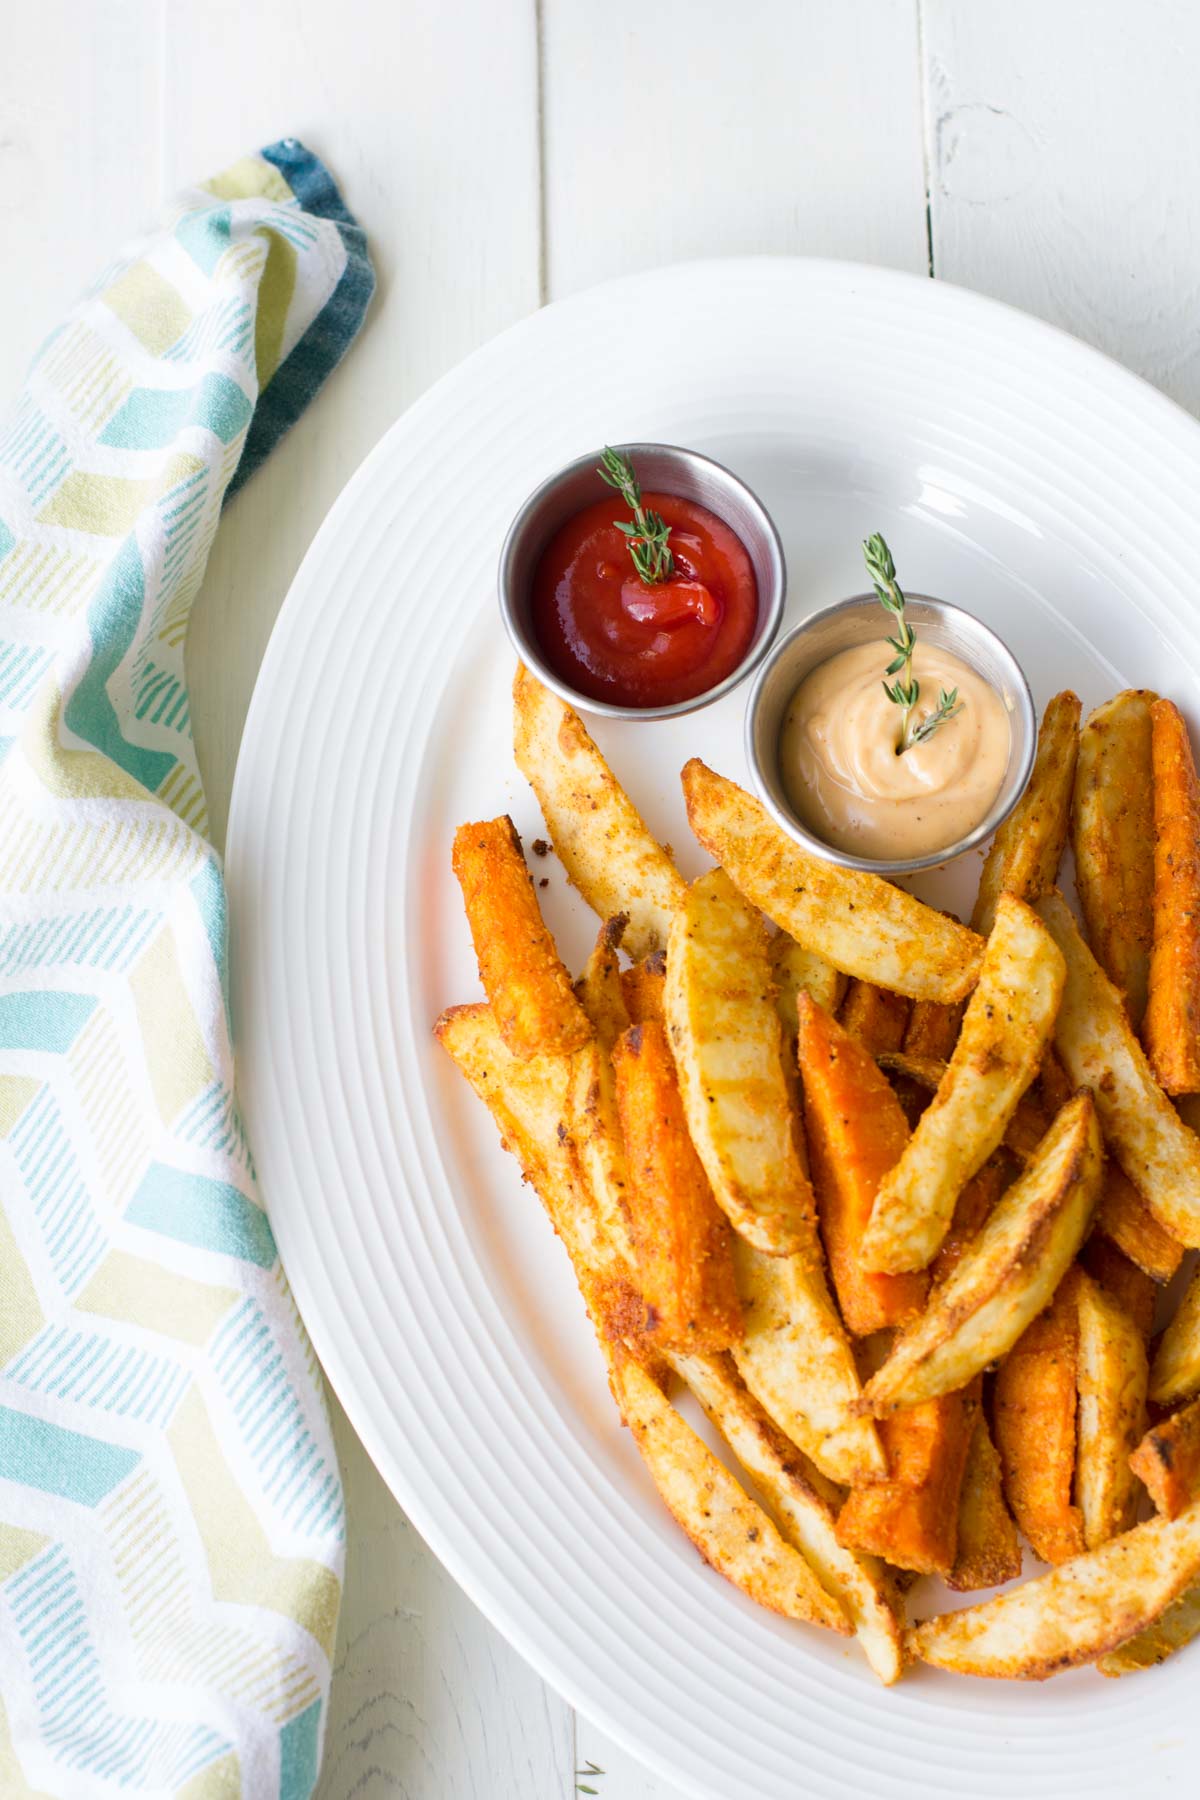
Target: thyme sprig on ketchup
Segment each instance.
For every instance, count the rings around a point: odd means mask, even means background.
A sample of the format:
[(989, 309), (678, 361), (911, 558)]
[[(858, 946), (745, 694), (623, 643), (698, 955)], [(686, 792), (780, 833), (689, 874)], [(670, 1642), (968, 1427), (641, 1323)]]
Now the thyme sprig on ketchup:
[(897, 635), (886, 640), (895, 654), (884, 674), (900, 678), (890, 683), (885, 679), (882, 684), (887, 698), (901, 709), (896, 748), (897, 755), (929, 740), (942, 725), (962, 710), (957, 687), (950, 689), (941, 688), (936, 708), (914, 724), (910, 722), (920, 696), (920, 684), (913, 673), (912, 660), (916, 645), (916, 635), (906, 616), (906, 598), (898, 582), (892, 553), (882, 535), (877, 533), (863, 542), (864, 560), (880, 603), (897, 621)]
[[(718, 685), (739, 666), (751, 644), (758, 616), (758, 590), (751, 558), (740, 538), (721, 518), (696, 502), (667, 492), (645, 492), (628, 455), (607, 448), (597, 472), (598, 498), (562, 524), (541, 553), (532, 580), (531, 623), (546, 662), (563, 681), (585, 696), (632, 708), (666, 707), (695, 697)], [(614, 521), (612, 496), (605, 497), (600, 484), (621, 494), (633, 519)]]

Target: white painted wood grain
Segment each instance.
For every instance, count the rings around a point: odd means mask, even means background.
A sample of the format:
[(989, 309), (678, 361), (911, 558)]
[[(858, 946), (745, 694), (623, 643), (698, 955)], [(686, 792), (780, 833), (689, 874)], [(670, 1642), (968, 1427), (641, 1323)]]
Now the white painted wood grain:
[(1200, 115), (1194, 95), (1200, 56), (1200, 9), (1177, 0), (1007, 0), (1004, 6), (968, 6), (957, 0), (922, 0), (929, 105), (928, 128), (935, 271), (939, 276), (996, 296), (1050, 320), (1114, 355), (1196, 412), (1200, 407)]
[(922, 271), (927, 264), (916, 0), (760, 0), (732, 7), (724, 0), (611, 0), (601, 9), (572, 0), (544, 0), (546, 263), (549, 295), (556, 298), (614, 275), (683, 258), (751, 253), (834, 255)]

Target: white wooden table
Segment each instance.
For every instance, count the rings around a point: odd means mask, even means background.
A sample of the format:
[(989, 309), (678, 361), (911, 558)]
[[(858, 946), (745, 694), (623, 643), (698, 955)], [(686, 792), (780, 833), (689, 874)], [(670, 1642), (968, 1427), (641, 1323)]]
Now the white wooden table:
[[(11, 397), (35, 343), (122, 238), (150, 219), (169, 190), (282, 135), (297, 134), (328, 160), (370, 236), (380, 293), (362, 339), (308, 416), (236, 501), (219, 535), (188, 640), (195, 726), (218, 834), (223, 834), (242, 721), (274, 616), (324, 511), (381, 432), (432, 381), (484, 340), (541, 304), (609, 276), (677, 258), (726, 253), (819, 253), (889, 264), (975, 287), (1050, 319), (1117, 356), (1194, 411), (1200, 411), (1200, 112), (1194, 104), (1200, 13), (1186, 0), (827, 0), (378, 0), (12, 0), (0, 65), (0, 402)], [(579, 1781), (607, 1800), (669, 1795), (545, 1686), (485, 1622), (424, 1549), (339, 1415), (350, 1522), (349, 1568), (320, 1799), (566, 1800)]]

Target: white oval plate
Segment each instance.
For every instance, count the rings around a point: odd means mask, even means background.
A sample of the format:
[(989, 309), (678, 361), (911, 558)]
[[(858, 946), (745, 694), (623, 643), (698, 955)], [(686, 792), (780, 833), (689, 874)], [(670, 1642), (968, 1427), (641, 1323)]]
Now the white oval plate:
[[(1085, 1671), (1036, 1688), (915, 1673), (890, 1692), (879, 1689), (855, 1648), (765, 1614), (706, 1568), (660, 1506), (614, 1413), (566, 1259), (481, 1108), (430, 1038), (437, 1011), (479, 991), (448, 852), (455, 824), (510, 809), (528, 844), (542, 826), (508, 749), (511, 658), (498, 621), (493, 576), (503, 531), (521, 498), (551, 469), (604, 442), (655, 438), (694, 446), (727, 462), (757, 489), (781, 525), (791, 577), (790, 620), (864, 585), (858, 541), (884, 530), (906, 585), (953, 598), (1000, 629), (1026, 667), (1039, 702), (1069, 684), (1089, 707), (1125, 683), (1157, 686), (1198, 714), (1196, 562), (1200, 427), (1120, 367), (1041, 323), (942, 283), (823, 261), (750, 260), (678, 267), (610, 285), (540, 313), (477, 353), (404, 415), (351, 481), (324, 524), (292, 589), (262, 666), (238, 766), (228, 841), (241, 1097), (285, 1265), (320, 1358), (364, 1443), (415, 1524), (466, 1590), (554, 1686), (669, 1780), (715, 1800), (792, 1800), (798, 1795), (1151, 1796), (1190, 1788), (1200, 1743), (1193, 1654), (1116, 1684)], [(654, 828), (676, 847), (686, 873), (704, 866), (684, 823), (676, 774), (692, 752), (741, 779), (744, 687), (712, 710), (666, 724), (599, 725), (596, 735)], [(548, 859), (545, 909), (570, 961), (581, 961), (594, 925)], [(951, 904), (968, 897), (977, 862), (921, 881), (920, 891)]]

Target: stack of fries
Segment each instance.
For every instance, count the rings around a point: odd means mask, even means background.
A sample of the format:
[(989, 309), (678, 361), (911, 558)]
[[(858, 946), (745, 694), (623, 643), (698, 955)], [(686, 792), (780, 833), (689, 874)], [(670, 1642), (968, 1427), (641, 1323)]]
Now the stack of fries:
[[(536, 791), (557, 856), (602, 923), (586, 969), (573, 983), (546, 928), (510, 819), (462, 825), (453, 852), (487, 1001), (444, 1012), (436, 1035), (491, 1112), (569, 1252), (618, 1405), (663, 1500), (708, 1563), (765, 1608), (857, 1639), (878, 1677), (891, 1684), (915, 1658), (960, 1673), (1038, 1679), (1087, 1662), (1114, 1676), (1160, 1661), (1200, 1632), (1200, 1277), (1154, 1342), (1159, 1295), (1200, 1237), (1200, 1142), (1188, 1122), (1200, 1097), (1200, 791), (1184, 721), (1170, 701), (1125, 691), (1081, 724), (1078, 698), (1060, 693), (1046, 708), (1031, 787), (990, 848), (970, 929), (883, 881), (808, 857), (740, 788), (694, 759), (681, 772), (690, 826), (719, 865), (689, 886), (654, 839), (577, 716), (521, 668), (514, 684), (516, 761)], [(1022, 1571), (1021, 1535), (1051, 1570), (973, 1605), (905, 1627), (903, 1596), (917, 1575), (935, 1575), (960, 1593), (1002, 1587)], [(727, 1467), (674, 1407), (684, 1384), (732, 1453)], [(1086, 940), (1055, 886), (1070, 834)]]

